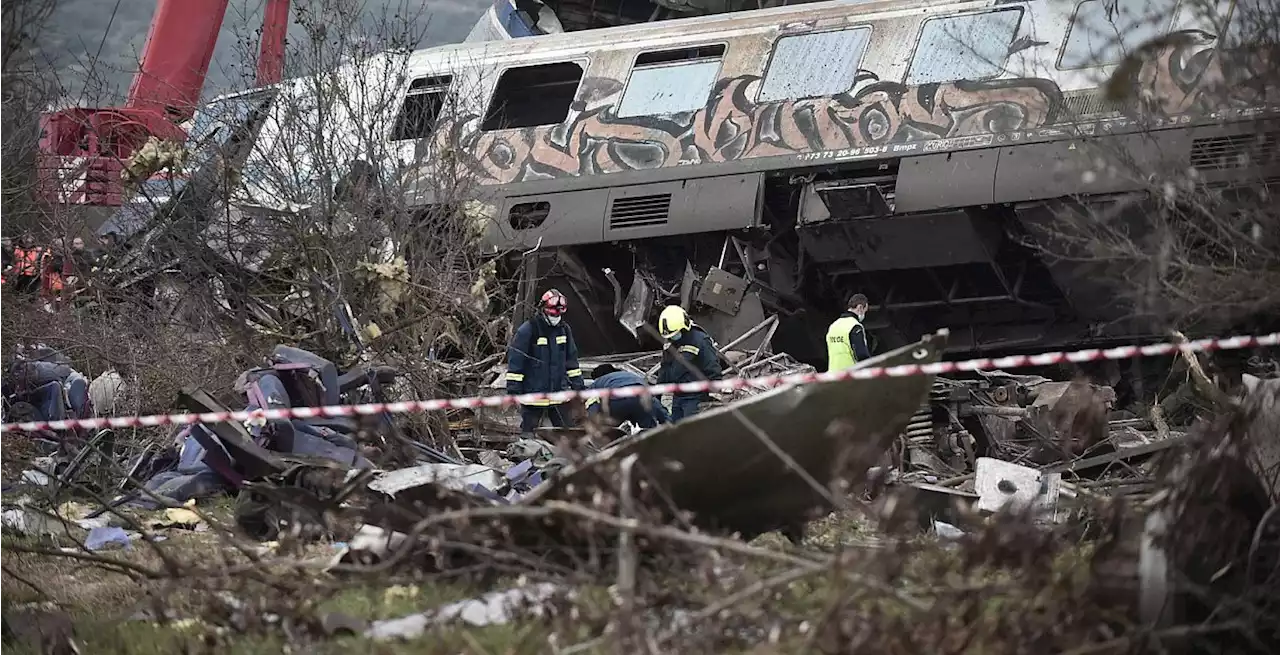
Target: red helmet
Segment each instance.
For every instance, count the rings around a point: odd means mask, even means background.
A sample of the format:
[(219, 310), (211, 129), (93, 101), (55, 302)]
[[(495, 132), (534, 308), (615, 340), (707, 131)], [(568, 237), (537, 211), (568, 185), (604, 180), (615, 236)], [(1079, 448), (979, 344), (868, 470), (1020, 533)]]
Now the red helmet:
[(543, 313), (548, 316), (562, 316), (567, 309), (567, 300), (563, 293), (555, 289), (550, 289), (543, 294), (540, 301), (540, 308)]

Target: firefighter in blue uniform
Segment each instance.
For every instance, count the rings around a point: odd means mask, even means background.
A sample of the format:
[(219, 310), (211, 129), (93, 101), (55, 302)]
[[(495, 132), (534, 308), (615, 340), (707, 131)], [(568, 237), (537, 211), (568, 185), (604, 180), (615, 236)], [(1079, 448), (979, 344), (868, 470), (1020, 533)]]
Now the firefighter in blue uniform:
[[(664, 350), (662, 363), (658, 373), (658, 384), (683, 383), (705, 380), (720, 380), (722, 372), (718, 356), (710, 338), (702, 328), (692, 323), (684, 309), (676, 304), (663, 309), (659, 318), (659, 334), (669, 342)], [(707, 392), (673, 394), (671, 418), (675, 421), (698, 413), (700, 403), (710, 399)]]
[[(560, 291), (551, 288), (541, 298), (537, 314), (518, 328), (508, 348), (507, 393), (512, 394), (560, 392), (567, 389), (582, 390), (584, 386), (582, 373), (578, 361), (577, 348), (571, 329), (563, 320), (567, 307), (567, 299)], [(526, 434), (534, 432), (546, 417), (555, 428), (571, 426), (572, 418), (563, 403), (544, 400), (522, 405), (521, 431)]]
[[(645, 429), (670, 422), (671, 418), (658, 397), (651, 397), (647, 399), (640, 397), (616, 397), (607, 399), (593, 398), (587, 400), (587, 415), (595, 415), (602, 411), (619, 423), (629, 421)], [(604, 364), (594, 368), (591, 374), (592, 389), (619, 388), (645, 385), (646, 381), (639, 374), (618, 369), (608, 364)]]

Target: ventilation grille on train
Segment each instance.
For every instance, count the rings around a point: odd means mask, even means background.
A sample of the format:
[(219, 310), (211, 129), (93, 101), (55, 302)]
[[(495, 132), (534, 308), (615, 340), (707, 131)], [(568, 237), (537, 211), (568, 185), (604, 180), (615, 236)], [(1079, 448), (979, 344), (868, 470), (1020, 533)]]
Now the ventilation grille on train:
[(1263, 133), (1201, 138), (1193, 141), (1190, 158), (1192, 166), (1198, 170), (1220, 170), (1235, 169), (1275, 164), (1280, 153), (1280, 132)]
[(1101, 90), (1092, 89), (1082, 91), (1068, 92), (1063, 94), (1063, 102), (1064, 110), (1062, 118), (1068, 121), (1075, 119), (1117, 114), (1121, 112), (1123, 108), (1122, 104), (1108, 100)]
[(666, 224), (668, 220), (671, 198), (671, 194), (658, 194), (654, 195), (617, 198), (613, 201), (610, 212), (609, 223), (611, 229), (619, 229), (660, 226)]

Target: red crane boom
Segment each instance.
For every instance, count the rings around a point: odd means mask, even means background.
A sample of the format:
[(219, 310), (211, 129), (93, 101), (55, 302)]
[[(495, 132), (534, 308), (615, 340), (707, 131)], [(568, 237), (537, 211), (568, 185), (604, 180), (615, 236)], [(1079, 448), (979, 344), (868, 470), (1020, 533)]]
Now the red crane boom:
[(229, 0), (161, 0), (157, 7), (144, 47), (139, 70), (132, 83), (125, 107), (136, 112), (162, 116), (175, 125), (191, 119), (199, 100)]
[[(124, 185), (120, 174), (127, 160), (153, 136), (163, 140), (185, 141), (187, 135), (180, 124), (191, 119), (197, 108), (229, 0), (159, 0), (148, 34), (140, 63), (124, 107), (66, 109), (41, 116), (42, 136), (39, 163), (41, 190), (47, 201), (63, 204), (102, 205), (122, 205)], [(289, 0), (267, 0), (257, 71), (258, 86), (278, 83), (283, 71), (285, 34), (288, 26)]]

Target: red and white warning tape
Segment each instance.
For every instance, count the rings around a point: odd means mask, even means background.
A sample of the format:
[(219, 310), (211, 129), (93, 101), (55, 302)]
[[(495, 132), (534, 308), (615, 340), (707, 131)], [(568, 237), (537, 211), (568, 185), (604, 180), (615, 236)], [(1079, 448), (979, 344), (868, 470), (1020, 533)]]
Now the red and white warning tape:
[(190, 413), (38, 422), (6, 423), (0, 426), (0, 433), (54, 430), (120, 428), (324, 417), (343, 417), (367, 415), (417, 413), (449, 409), (492, 407), (551, 402), (563, 402), (576, 398), (624, 398), (651, 395), (733, 390), (841, 380), (940, 374), (1014, 368), (1168, 355), (1179, 351), (1204, 352), (1275, 346), (1280, 345), (1280, 332), (1265, 335), (1196, 340), (1177, 344), (1169, 343), (1011, 356), (993, 359), (983, 358), (961, 361), (850, 369), (841, 371), (726, 379), (722, 380), (593, 390), (459, 398), (370, 404), (204, 413)]

